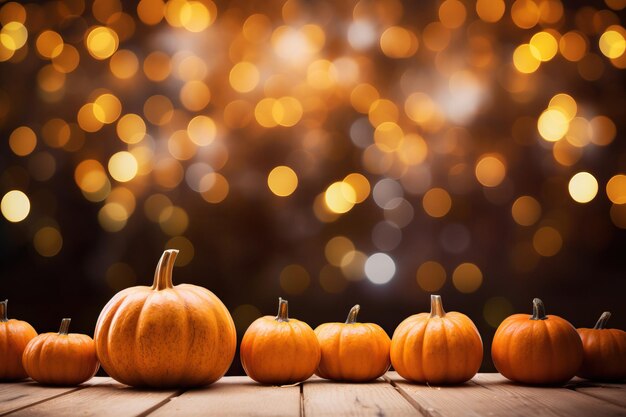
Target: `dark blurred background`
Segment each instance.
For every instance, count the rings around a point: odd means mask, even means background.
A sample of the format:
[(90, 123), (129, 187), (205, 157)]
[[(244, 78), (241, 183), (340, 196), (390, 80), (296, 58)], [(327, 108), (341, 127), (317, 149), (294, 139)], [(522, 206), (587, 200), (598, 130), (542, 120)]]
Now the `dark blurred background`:
[[(0, 297), (9, 299), (9, 316), (29, 321), (39, 332), (56, 331), (62, 317), (72, 317), (72, 331), (92, 334), (100, 310), (117, 291), (132, 285), (150, 285), (158, 259), (165, 248), (181, 249), (173, 280), (204, 286), (218, 295), (232, 313), (240, 339), (248, 325), (260, 315), (275, 314), (279, 295), (290, 300), (290, 315), (315, 326), (328, 321), (343, 321), (351, 305), (361, 304), (360, 321), (377, 322), (391, 335), (398, 323), (409, 315), (429, 310), (429, 293), (442, 294), (445, 309), (467, 313), (479, 329), (486, 347), (482, 371), (494, 371), (488, 350), (496, 327), (509, 313), (530, 313), (532, 297), (542, 298), (549, 313), (564, 317), (577, 327), (591, 327), (604, 310), (612, 311), (611, 327), (626, 328), (626, 142), (624, 0), (564, 3), (558, 0), (405, 1), (228, 1), (144, 0), (137, 2), (64, 0), (0, 4), (0, 191), (3, 215), (0, 221)], [(229, 373), (243, 373), (237, 356)]]

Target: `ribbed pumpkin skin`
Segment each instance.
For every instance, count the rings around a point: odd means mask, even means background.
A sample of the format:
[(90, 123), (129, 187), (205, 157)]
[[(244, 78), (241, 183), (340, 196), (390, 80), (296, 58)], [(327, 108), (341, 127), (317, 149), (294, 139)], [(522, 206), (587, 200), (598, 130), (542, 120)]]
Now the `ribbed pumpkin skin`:
[(379, 326), (373, 323), (325, 323), (314, 329), (321, 347), (321, 359), (315, 374), (323, 378), (340, 381), (361, 382), (369, 381), (377, 378), (384, 374), (390, 367), (390, 339), (386, 332)]
[(71, 334), (62, 335), (55, 333), (45, 333), (36, 337), (29, 342), (23, 354), (23, 366), (30, 377), (36, 381), (43, 384), (67, 386), (77, 385), (92, 378), (99, 369), (99, 365), (95, 350), (94, 342), (89, 336), (82, 334)]
[(447, 312), (444, 317), (433, 317), (428, 313), (422, 313), (414, 315), (404, 320), (397, 328), (392, 336), (391, 347), (391, 361), (395, 370), (404, 378), (410, 381), (441, 385), (459, 384), (468, 381), (477, 373), (482, 361), (483, 351), (482, 340), (474, 324), (466, 315), (456, 312)]
[(223, 376), (232, 362), (236, 348), (236, 330), (230, 314), (222, 302), (211, 292), (201, 287), (182, 283), (170, 289), (154, 290), (150, 287), (135, 287), (124, 290), (113, 297), (100, 314), (95, 331), (96, 349), (104, 370), (114, 379), (127, 385), (159, 388), (197, 386), (210, 384)]
[(223, 376), (232, 362), (236, 349), (236, 330), (230, 314), (218, 297), (205, 288), (188, 284), (172, 285), (171, 274), (177, 251), (169, 250), (163, 254), (155, 275), (155, 282), (152, 287), (142, 286), (128, 288), (115, 295), (103, 309), (96, 324), (95, 337), (97, 354), (104, 369), (111, 377), (122, 383), (132, 386), (162, 388), (202, 386), (210, 384)]
[(543, 320), (531, 320), (528, 314), (515, 314), (504, 320), (497, 329), (492, 344), (492, 358), (495, 366), (502, 375), (511, 380), (523, 383), (537, 385), (548, 385), (564, 383), (571, 379), (577, 372), (582, 362), (583, 353), (581, 339), (572, 325), (567, 321), (557, 316), (549, 315)]
[[(12, 319), (3, 322), (0, 316), (0, 380), (5, 381), (19, 380), (27, 377), (27, 374), (22, 364), (22, 356), (25, 349), (30, 340), (37, 336), (35, 329), (28, 322)], [(7, 302), (3, 302), (5, 310)]]
[[(307, 323), (291, 318), (286, 321), (278, 321), (277, 317), (265, 316), (254, 321), (245, 332), (240, 348), (240, 358), (245, 371), (248, 376), (259, 383), (271, 385), (282, 385), (291, 384), (303, 381), (312, 376), (320, 361), (320, 347), (316, 335)], [(286, 301), (281, 299), (281, 305), (285, 302), (285, 312), (283, 317), (287, 319), (286, 306)]]
[(580, 377), (588, 379), (603, 381), (620, 381), (626, 379), (626, 332), (619, 329), (607, 329), (606, 324), (611, 316), (611, 312), (604, 312), (593, 329), (583, 328), (577, 329), (582, 341), (583, 347), (583, 362), (577, 374)]

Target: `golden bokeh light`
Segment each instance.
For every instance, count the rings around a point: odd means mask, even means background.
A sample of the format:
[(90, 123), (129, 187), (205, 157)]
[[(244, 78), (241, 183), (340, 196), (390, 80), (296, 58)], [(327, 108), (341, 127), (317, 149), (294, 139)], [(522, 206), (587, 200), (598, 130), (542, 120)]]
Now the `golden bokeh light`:
[(504, 0), (477, 0), (476, 5), (476, 12), (480, 19), (486, 22), (493, 23), (498, 22), (502, 17), (504, 15), (506, 6)]
[(449, 194), (445, 189), (439, 188), (432, 188), (425, 193), (422, 200), (422, 204), (425, 211), (429, 216), (437, 218), (444, 217), (450, 210), (452, 206), (452, 200)]
[(11, 190), (4, 195), (0, 203), (0, 208), (3, 215), (9, 222), (15, 223), (23, 221), (27, 217), (30, 212), (31, 205), (28, 196), (23, 192), (19, 190)]
[(338, 182), (335, 182), (327, 188), (324, 194), (324, 201), (327, 207), (331, 212), (339, 214), (347, 213), (349, 211), (353, 208), (357, 199), (357, 194), (354, 188), (349, 183), (342, 181)]
[(416, 273), (416, 281), (421, 289), (427, 292), (432, 292), (439, 291), (445, 283), (447, 275), (443, 266), (439, 263), (435, 261), (426, 261), (419, 266)]
[(545, 31), (534, 34), (529, 43), (531, 47), (529, 48), (532, 55), (537, 59), (541, 61), (549, 61), (554, 58), (558, 51), (558, 43), (556, 39), (553, 35)]
[(579, 172), (570, 179), (568, 186), (568, 190), (570, 195), (573, 200), (579, 203), (587, 203), (593, 200), (597, 194), (598, 190), (598, 183), (595, 177), (591, 174), (587, 172)]
[(298, 185), (298, 178), (294, 170), (287, 166), (277, 166), (270, 171), (267, 178), (267, 183), (270, 190), (276, 195), (280, 197), (285, 197), (291, 195), (296, 189)]
[(559, 41), (559, 50), (561, 54), (566, 60), (576, 62), (581, 60), (587, 52), (588, 47), (586, 39), (583, 34), (577, 31), (571, 31), (564, 34)]
[(287, 294), (294, 295), (303, 294), (310, 284), (310, 276), (306, 269), (300, 265), (296, 264), (292, 264), (283, 268), (280, 274), (280, 286)]
[(439, 19), (444, 26), (450, 29), (454, 29), (458, 28), (463, 25), (465, 21), (467, 12), (464, 5), (461, 1), (457, 0), (444, 0), (439, 7), (438, 13)]
[(564, 115), (568, 122), (571, 122), (576, 116), (578, 107), (576, 102), (574, 98), (569, 95), (565, 93), (559, 93), (552, 97), (549, 103), (548, 108), (554, 109), (558, 111)]
[(529, 29), (535, 26), (539, 21), (541, 14), (538, 4), (533, 0), (515, 0), (512, 5), (510, 11), (512, 19), (516, 26), (523, 29)]
[(351, 173), (344, 178), (343, 182), (351, 186), (355, 193), (355, 198), (353, 202), (356, 204), (364, 202), (370, 194), (371, 188), (370, 184), (367, 178), (363, 175), (359, 173)]
[(127, 182), (131, 180), (136, 176), (138, 169), (137, 161), (131, 152), (121, 151), (111, 156), (108, 163), (108, 169), (112, 178), (119, 182)]
[(228, 180), (222, 175), (218, 173), (210, 173), (202, 179), (202, 182), (205, 182), (209, 184), (206, 190), (201, 192), (201, 197), (207, 202), (213, 204), (218, 204), (225, 200), (229, 194), (230, 186)]
[(542, 138), (549, 142), (555, 142), (561, 139), (568, 132), (569, 124), (568, 116), (559, 108), (551, 108), (544, 111), (539, 117), (537, 123), (537, 128)]
[(109, 66), (112, 74), (119, 79), (128, 79), (133, 77), (137, 72), (139, 68), (139, 61), (136, 55), (131, 50), (119, 50), (113, 54), (109, 62)]
[(551, 257), (557, 254), (561, 250), (563, 243), (563, 239), (561, 233), (553, 227), (545, 226), (538, 229), (533, 236), (533, 247), (538, 254), (544, 257)]
[(522, 226), (530, 226), (536, 223), (540, 219), (542, 211), (540, 203), (534, 198), (530, 196), (521, 196), (514, 201), (511, 210), (512, 217), (516, 223)]
[[(416, 35), (411, 31), (402, 27), (396, 26), (391, 26), (383, 32), (380, 38), (380, 46), (383, 53), (390, 58), (408, 58), (416, 53), (419, 45)], [(447, 0), (450, 1), (457, 1), (455, 0)]]
[(130, 113), (120, 117), (115, 128), (119, 139), (128, 144), (135, 144), (141, 142), (144, 138), (146, 134), (146, 126), (144, 120), (137, 114)]
[(44, 58), (51, 59), (56, 57), (60, 55), (64, 48), (64, 43), (62, 37), (56, 32), (51, 30), (47, 30), (38, 35), (36, 40), (36, 44), (37, 52)]
[(348, 238), (344, 236), (335, 236), (326, 243), (324, 251), (326, 259), (330, 264), (340, 268), (342, 264), (346, 259), (347, 261), (346, 255), (355, 253), (355, 247), (352, 241)]
[(215, 140), (217, 133), (216, 125), (212, 118), (207, 116), (199, 115), (190, 120), (187, 127), (187, 132), (192, 142), (199, 146), (206, 146), (210, 144)]
[(119, 99), (111, 93), (106, 93), (97, 97), (93, 104), (92, 110), (96, 119), (100, 122), (106, 124), (110, 124), (116, 121), (120, 116), (122, 109), (122, 105)]
[(614, 59), (618, 58), (623, 55), (626, 50), (626, 40), (623, 34), (617, 31), (613, 30), (606, 30), (601, 36), (599, 40), (599, 47), (601, 51), (605, 56), (609, 58)]
[(622, 174), (618, 174), (610, 178), (606, 185), (606, 193), (609, 199), (612, 203), (620, 205), (622, 204), (626, 204), (626, 175)]
[(472, 293), (479, 289), (483, 281), (483, 274), (479, 267), (472, 263), (462, 263), (455, 268), (452, 275), (452, 280), (453, 284), (458, 291), (462, 293)]
[(234, 90), (243, 93), (251, 92), (258, 84), (260, 79), (260, 73), (256, 66), (250, 62), (239, 62), (233, 66), (230, 72), (229, 77), (230, 84)]
[(86, 46), (89, 53), (92, 57), (98, 60), (103, 60), (112, 56), (117, 50), (119, 43), (119, 39), (117, 34), (113, 29), (103, 26), (96, 26), (90, 30), (85, 39)]
[(9, 137), (9, 146), (14, 153), (19, 156), (27, 156), (33, 152), (37, 144), (37, 137), (34, 131), (30, 128), (26, 126), (20, 126), (14, 130)]
[(541, 51), (531, 44), (522, 44), (516, 48), (513, 54), (513, 63), (516, 69), (521, 73), (528, 74), (537, 71), (542, 61), (538, 57), (542, 57)]
[(477, 162), (475, 168), (476, 179), (480, 182), (479, 183), (486, 187), (496, 187), (503, 181), (506, 175), (506, 165), (504, 164), (502, 156), (498, 154), (489, 154), (481, 157)]
[(39, 254), (44, 257), (54, 257), (61, 251), (63, 244), (63, 239), (61, 234), (57, 228), (49, 226), (44, 226), (35, 233), (33, 240), (33, 245)]

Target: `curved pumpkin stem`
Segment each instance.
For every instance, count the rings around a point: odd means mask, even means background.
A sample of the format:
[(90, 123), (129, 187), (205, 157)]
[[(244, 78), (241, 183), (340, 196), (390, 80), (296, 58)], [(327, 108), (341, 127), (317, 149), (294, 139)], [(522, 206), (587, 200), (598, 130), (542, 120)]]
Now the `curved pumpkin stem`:
[(605, 329), (608, 321), (611, 317), (611, 313), (607, 311), (603, 312), (596, 324), (595, 323), (594, 329)]
[(348, 316), (345, 323), (348, 324), (352, 324), (356, 323), (358, 312), (359, 314), (360, 309), (360, 305), (356, 304), (358, 305), (353, 306), (349, 312)]
[(5, 300), (1, 302), (0, 303), (0, 322), (7, 322), (8, 320), (7, 312), (8, 306), (7, 308), (8, 303), (8, 299)]
[(533, 313), (530, 319), (533, 320), (543, 320), (547, 319), (546, 313), (545, 311), (545, 307), (541, 299), (537, 298), (533, 298)]
[(279, 304), (278, 313), (275, 319), (279, 322), (287, 322), (289, 321), (288, 314), (288, 301), (279, 297)]
[(151, 288), (154, 290), (161, 290), (173, 288), (172, 275), (174, 264), (179, 251), (175, 249), (169, 249), (164, 251), (157, 265), (154, 277), (154, 281)]
[(69, 328), (71, 320), (71, 318), (63, 318), (60, 326), (59, 335), (67, 335), (69, 332)]
[(444, 308), (443, 310), (442, 300), (440, 295), (431, 295), (431, 309), (430, 316), (431, 318), (436, 317), (444, 317), (446, 314)]

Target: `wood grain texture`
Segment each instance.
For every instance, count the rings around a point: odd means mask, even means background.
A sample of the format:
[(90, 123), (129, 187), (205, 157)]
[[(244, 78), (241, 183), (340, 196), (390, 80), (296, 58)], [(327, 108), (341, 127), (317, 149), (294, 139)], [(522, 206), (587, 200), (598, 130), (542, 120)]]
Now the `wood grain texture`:
[(77, 387), (54, 387), (41, 385), (31, 380), (15, 383), (0, 383), (0, 416), (29, 405), (44, 401), (79, 390), (94, 384), (102, 382), (95, 378), (84, 383)]
[(595, 382), (576, 378), (567, 385), (568, 388), (573, 389), (577, 392), (585, 394), (622, 407), (626, 408), (626, 384), (612, 383), (607, 383)]
[(277, 416), (299, 416), (301, 409), (301, 397), (299, 385), (282, 387), (260, 385), (247, 377), (226, 377), (205, 388), (190, 390), (168, 402), (149, 415), (150, 417), (189, 416)]
[(368, 383), (348, 383), (332, 382), (317, 378), (305, 383), (303, 387), (304, 411), (304, 417), (336, 416), (424, 416), (414, 407), (388, 382), (381, 379)]
[(96, 384), (87, 388), (78, 390), (28, 407), (11, 414), (11, 416), (26, 416), (30, 417), (49, 416), (69, 416), (73, 415), (90, 416), (111, 416), (115, 417), (140, 415), (163, 402), (177, 393), (176, 391), (155, 391), (141, 390), (120, 384), (109, 378), (95, 378)]

